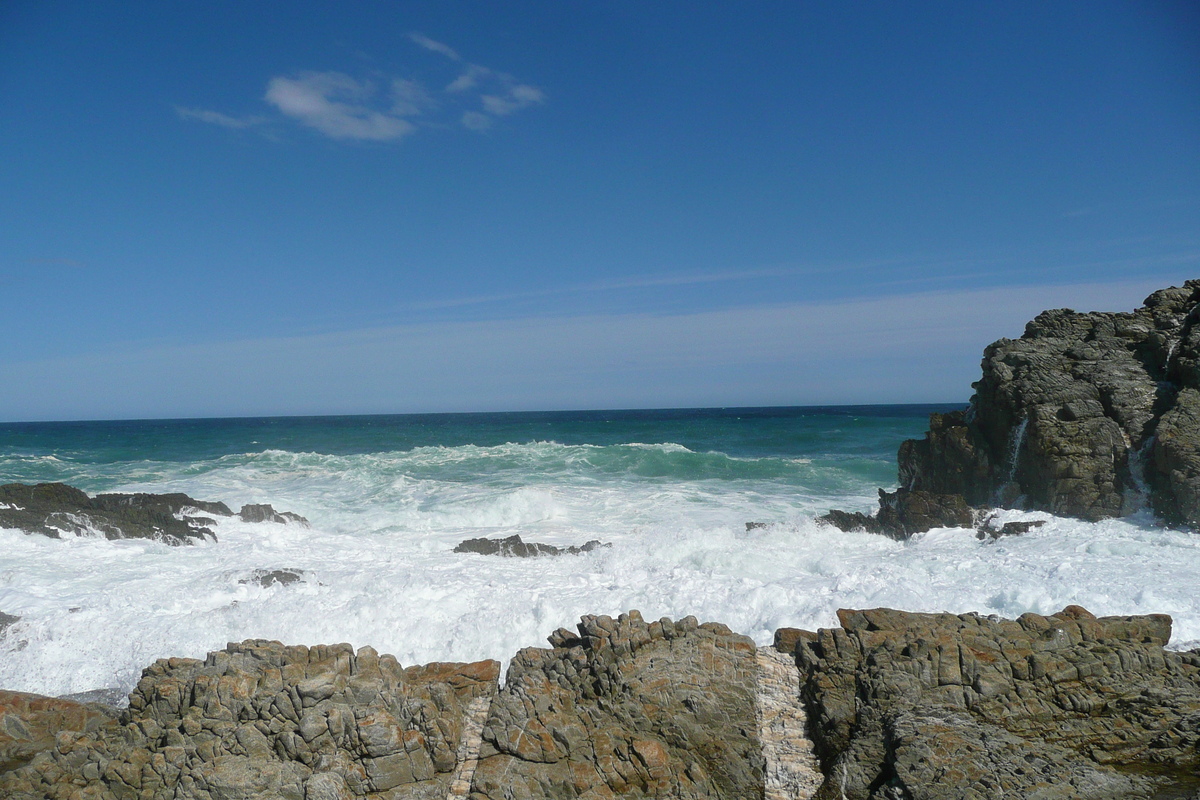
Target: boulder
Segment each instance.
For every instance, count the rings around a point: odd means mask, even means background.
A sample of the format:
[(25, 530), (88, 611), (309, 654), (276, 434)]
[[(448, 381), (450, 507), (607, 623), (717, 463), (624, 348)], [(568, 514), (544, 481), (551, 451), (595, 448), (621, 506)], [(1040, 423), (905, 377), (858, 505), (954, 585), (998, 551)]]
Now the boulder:
[(265, 588), (275, 585), (285, 586), (299, 582), (303, 579), (305, 571), (298, 569), (277, 569), (273, 570), (261, 569), (256, 569), (248, 576), (238, 580), (238, 584), (255, 584)]
[(816, 797), (855, 800), (906, 798), (936, 800), (967, 797), (1112, 798), (1182, 797), (1199, 788), (1200, 758), (1200, 654), (1164, 651), (1170, 637), (1171, 619), (1163, 615), (1098, 618), (1072, 605), (1049, 618), (1029, 613), (1014, 621), (966, 614), (921, 614), (882, 609), (838, 612), (842, 628), (819, 630), (814, 638), (798, 638), (795, 653), (803, 674), (801, 691), (826, 780)]

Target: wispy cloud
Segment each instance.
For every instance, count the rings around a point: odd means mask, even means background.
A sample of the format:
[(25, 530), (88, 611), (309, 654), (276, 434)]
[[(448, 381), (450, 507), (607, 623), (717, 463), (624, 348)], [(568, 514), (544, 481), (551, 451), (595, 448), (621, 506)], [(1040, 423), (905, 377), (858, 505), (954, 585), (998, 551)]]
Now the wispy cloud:
[[(421, 127), (444, 130), (456, 123), (471, 131), (486, 131), (499, 119), (546, 101), (543, 89), (482, 65), (466, 62), (453, 47), (414, 31), (406, 37), (421, 50), (446, 58), (451, 64), (444, 62), (443, 89), (431, 93), (417, 80), (401, 76), (375, 73), (367, 80), (336, 71), (308, 71), (271, 77), (262, 98), (288, 119), (300, 123), (334, 140), (392, 142), (404, 139)], [(262, 116), (235, 116), (203, 108), (174, 106), (179, 118), (196, 120), (233, 130), (263, 126), (271, 120)]]
[(357, 81), (347, 75), (336, 72), (306, 72), (294, 77), (276, 77), (269, 80), (265, 99), (282, 113), (332, 138), (342, 140), (386, 141), (399, 139), (415, 131), (415, 125), (402, 117), (417, 111), (407, 99), (393, 105), (389, 112), (375, 110), (367, 104), (376, 92), (371, 83)]
[(544, 93), (538, 88), (524, 84), (518, 84), (508, 88), (507, 92), (502, 95), (484, 95), (482, 99), (483, 107), (492, 114), (498, 116), (506, 116), (533, 105), (542, 103), (545, 98)]
[(236, 117), (219, 112), (205, 109), (175, 106), (176, 113), (182, 119), (191, 119), (231, 129), (246, 129), (263, 123), (266, 119), (260, 116)]
[(409, 39), (424, 49), (440, 54), (455, 61), (460, 61), (461, 57), (453, 48), (441, 42), (432, 39), (422, 34), (415, 32), (409, 33)]

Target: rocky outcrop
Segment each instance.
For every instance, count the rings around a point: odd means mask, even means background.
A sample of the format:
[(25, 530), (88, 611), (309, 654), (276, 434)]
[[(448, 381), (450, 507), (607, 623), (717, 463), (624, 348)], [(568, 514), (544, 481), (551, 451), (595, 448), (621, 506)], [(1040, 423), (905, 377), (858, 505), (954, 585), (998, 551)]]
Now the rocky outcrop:
[(19, 616), (7, 614), (3, 612), (0, 612), (0, 634), (3, 634), (6, 629), (21, 619)]
[(970, 527), (976, 524), (981, 515), (979, 511), (970, 507), (960, 494), (938, 494), (921, 490), (902, 489), (893, 492), (879, 491), (879, 511), (873, 515), (835, 510), (818, 518), (818, 522), (828, 524), (845, 531), (858, 530), (881, 534), (897, 540), (905, 540), (916, 534), (940, 527)]
[(30, 760), (38, 753), (52, 748), (60, 731), (77, 732), (94, 731), (102, 725), (111, 721), (113, 715), (98, 706), (24, 693), (0, 690), (0, 773), (17, 768)]
[(308, 520), (301, 516), (290, 512), (278, 512), (269, 504), (247, 504), (242, 506), (238, 514), (239, 518), (244, 522), (257, 523), (265, 522), (282, 523), (293, 523), (308, 526)]
[(122, 800), (126, 798), (343, 800), (597, 798), (767, 798), (771, 800), (948, 800), (960, 798), (1191, 798), (1200, 788), (1200, 652), (1165, 652), (1172, 622), (1164, 615), (1099, 618), (1070, 606), (1052, 617), (1026, 614), (1017, 620), (887, 610), (839, 611), (840, 628), (812, 632), (780, 628), (768, 650), (716, 623), (663, 619), (647, 623), (635, 610), (617, 617), (585, 616), (575, 630), (558, 629), (549, 638), (551, 648), (528, 648), (515, 654), (501, 689), (497, 661), (401, 667), (393, 657), (347, 645), (292, 647), (256, 639), (232, 645), (203, 659), (163, 659), (148, 668), (117, 720), (110, 709), (0, 692), (0, 797), (18, 800)]
[(1015, 621), (973, 615), (919, 614), (882, 609), (838, 612), (842, 627), (794, 637), (796, 657), (804, 673), (802, 693), (826, 779), (817, 798), (934, 800), (966, 797), (1121, 798), (1183, 797), (1200, 788), (1200, 654), (1163, 651), (1172, 627), (1167, 616), (1096, 618), (1076, 606), (1049, 617), (1027, 614)]
[(584, 616), (576, 633), (561, 629), (550, 637), (552, 649), (529, 648), (519, 652), (510, 664), (504, 688), (497, 697), (483, 729), (483, 745), (471, 795), (473, 800), (578, 797), (750, 798), (763, 796), (763, 764), (755, 710), (756, 663), (754, 642), (717, 623), (698, 624), (692, 616), (676, 622), (666, 619), (646, 623), (635, 610), (615, 619), (605, 616)]
[(508, 557), (523, 557), (554, 556), (566, 554), (576, 555), (612, 545), (592, 539), (581, 546), (571, 546), (563, 548), (536, 542), (524, 542), (518, 534), (509, 537), (496, 539), (478, 538), (465, 540), (455, 547), (453, 553), (473, 553), (485, 555), (496, 555)]
[[(213, 517), (231, 517), (233, 512), (223, 503), (197, 500), (182, 493), (153, 494), (137, 493), (107, 493), (90, 497), (80, 489), (59, 483), (44, 483), (35, 485), (17, 484), (0, 485), (0, 528), (8, 528), (60, 538), (64, 535), (102, 535), (107, 539), (146, 538), (172, 545), (188, 544), (201, 539), (216, 540)], [(242, 520), (308, 523), (300, 516), (286, 512), (277, 513), (270, 505), (242, 507)]]
[(338, 800), (357, 797), (444, 798), (453, 779), (471, 701), (495, 693), (500, 665), (493, 660), (469, 664), (432, 664), (404, 669), (393, 658), (366, 647), (355, 652), (349, 645), (302, 647), (252, 639), (211, 654), (206, 660), (165, 658), (146, 669), (120, 721), (78, 734), (67, 728), (25, 767), (0, 775), (0, 796), (22, 800), (77, 797), (81, 786), (90, 798), (168, 797), (227, 800), (267, 797)]
[(248, 576), (238, 580), (238, 584), (255, 584), (263, 588), (268, 588), (275, 585), (286, 586), (302, 581), (306, 571), (298, 569), (276, 569), (272, 570), (262, 569), (256, 569)]
[(1137, 311), (1126, 313), (1079, 313), (1065, 309), (1044, 312), (1028, 324), (1019, 340), (1001, 339), (985, 349), (981, 379), (973, 385), (976, 392), (966, 412), (933, 416), (925, 440), (905, 442), (899, 453), (901, 488), (962, 495), (970, 505), (992, 504), (1030, 508), (1091, 520), (1122, 515), (1148, 503), (1169, 523), (1200, 527), (1200, 329), (1196, 313), (1200, 302), (1200, 281), (1188, 281), (1184, 286), (1154, 292)]

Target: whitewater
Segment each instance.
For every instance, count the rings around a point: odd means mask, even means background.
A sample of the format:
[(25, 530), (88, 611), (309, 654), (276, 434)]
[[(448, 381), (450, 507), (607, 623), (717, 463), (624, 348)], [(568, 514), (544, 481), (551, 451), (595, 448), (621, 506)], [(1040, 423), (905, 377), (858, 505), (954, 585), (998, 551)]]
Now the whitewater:
[[(894, 487), (896, 446), (925, 429), (927, 408), (878, 407), (867, 409), (603, 415), (469, 419), (318, 422), (98, 423), (0, 427), (0, 482), (64, 481), (89, 491), (179, 492), (231, 505), (265, 502), (308, 518), (310, 526), (219, 519), (216, 541), (183, 547), (86, 535), (59, 540), (0, 529), (0, 611), (22, 618), (0, 635), (0, 688), (56, 695), (106, 688), (131, 689), (150, 662), (166, 655), (199, 657), (234, 640), (262, 638), (305, 644), (345, 642), (393, 653), (403, 664), (509, 658), (521, 647), (545, 645), (545, 635), (590, 613), (611, 615), (637, 608), (646, 618), (694, 616), (724, 623), (766, 645), (778, 627), (829, 628), (839, 607), (879, 607), (1019, 616), (1079, 604), (1100, 615), (1168, 613), (1175, 619), (1172, 648), (1200, 647), (1199, 536), (1158, 526), (1147, 515), (1090, 523), (1033, 512), (1003, 511), (999, 521), (1038, 519), (1046, 524), (1023, 535), (980, 542), (972, 529), (937, 529), (904, 542), (820, 526), (814, 519), (831, 508), (871, 511), (877, 486)], [(452, 552), (464, 538), (512, 536), (564, 547), (598, 539), (612, 546), (579, 555), (522, 559)], [(258, 569), (302, 571), (300, 582), (265, 587), (249, 580)]]

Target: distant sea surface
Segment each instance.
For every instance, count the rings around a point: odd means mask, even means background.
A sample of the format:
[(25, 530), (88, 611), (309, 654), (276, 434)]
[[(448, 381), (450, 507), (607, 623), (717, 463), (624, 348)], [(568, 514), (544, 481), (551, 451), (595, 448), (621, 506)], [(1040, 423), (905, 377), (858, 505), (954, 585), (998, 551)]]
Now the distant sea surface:
[[(921, 611), (976, 611), (1014, 617), (1026, 611), (1049, 613), (1075, 602), (1099, 614), (1170, 613), (1175, 617), (1174, 647), (1200, 646), (1200, 605), (1194, 585), (1200, 570), (1200, 536), (1158, 527), (1145, 515), (1091, 524), (1032, 512), (1002, 511), (1002, 519), (1045, 519), (1047, 524), (1023, 536), (982, 543), (970, 529), (935, 530), (904, 543), (820, 526), (814, 518), (832, 508), (871, 511), (878, 487), (894, 488), (899, 442), (924, 434), (930, 413), (964, 406), (861, 406), (0, 424), (0, 482), (64, 481), (87, 491), (179, 492), (228, 504), (263, 503), (307, 517), (310, 526), (218, 520), (217, 541), (184, 547), (87, 535), (60, 540), (0, 529), (0, 611), (22, 619), (0, 636), (0, 688), (56, 694), (111, 687), (131, 689), (143, 668), (159, 656), (195, 656), (247, 637), (305, 644), (347, 642), (393, 653), (405, 664), (442, 660), (505, 659), (586, 613), (616, 614), (636, 607), (648, 618), (686, 616), (722, 622), (767, 644), (776, 628), (834, 626), (836, 608), (888, 606)], [(523, 559), (453, 553), (464, 538), (513, 536), (564, 547), (598, 539), (612, 546), (580, 555)], [(301, 582), (263, 587), (247, 579), (257, 570), (301, 571)]]

